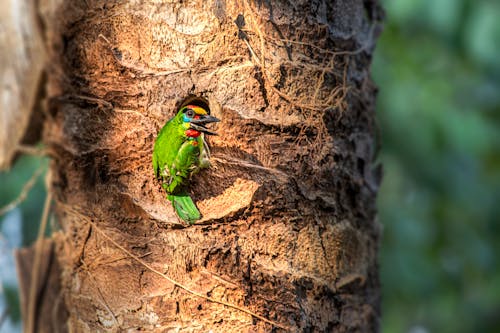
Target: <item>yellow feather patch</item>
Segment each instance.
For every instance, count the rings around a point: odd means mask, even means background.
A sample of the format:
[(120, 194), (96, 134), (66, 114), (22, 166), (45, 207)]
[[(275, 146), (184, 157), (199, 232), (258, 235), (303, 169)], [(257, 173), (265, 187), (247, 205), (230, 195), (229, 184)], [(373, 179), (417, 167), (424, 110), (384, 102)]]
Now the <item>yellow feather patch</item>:
[(196, 114), (201, 115), (207, 115), (207, 111), (201, 107), (194, 105), (187, 105), (187, 108), (189, 108), (193, 110)]

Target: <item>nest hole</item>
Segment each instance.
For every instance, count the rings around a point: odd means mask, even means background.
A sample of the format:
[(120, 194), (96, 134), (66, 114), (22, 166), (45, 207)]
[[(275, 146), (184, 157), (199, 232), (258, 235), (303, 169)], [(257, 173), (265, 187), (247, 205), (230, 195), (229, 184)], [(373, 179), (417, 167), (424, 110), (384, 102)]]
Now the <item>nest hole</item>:
[(188, 95), (188, 96), (181, 100), (176, 106), (176, 110), (180, 110), (183, 107), (189, 105), (194, 105), (200, 107), (201, 107), (206, 110), (208, 114), (212, 113), (210, 111), (209, 103), (207, 99), (203, 97), (194, 95)]

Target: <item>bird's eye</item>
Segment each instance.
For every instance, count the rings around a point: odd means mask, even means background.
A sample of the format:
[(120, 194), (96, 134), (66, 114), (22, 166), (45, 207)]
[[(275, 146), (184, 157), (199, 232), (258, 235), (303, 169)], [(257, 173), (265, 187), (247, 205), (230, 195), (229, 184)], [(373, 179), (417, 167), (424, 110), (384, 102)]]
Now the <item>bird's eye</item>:
[(192, 109), (188, 109), (186, 112), (186, 116), (190, 118), (192, 118), (194, 115), (195, 114), (193, 110)]

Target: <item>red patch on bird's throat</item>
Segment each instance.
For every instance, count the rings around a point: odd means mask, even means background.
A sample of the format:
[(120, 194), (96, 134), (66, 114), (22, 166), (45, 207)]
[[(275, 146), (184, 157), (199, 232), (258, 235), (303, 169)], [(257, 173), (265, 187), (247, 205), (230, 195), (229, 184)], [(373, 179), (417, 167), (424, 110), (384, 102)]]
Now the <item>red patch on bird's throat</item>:
[(198, 131), (193, 129), (189, 129), (185, 131), (186, 136), (194, 138), (196, 138), (202, 133)]

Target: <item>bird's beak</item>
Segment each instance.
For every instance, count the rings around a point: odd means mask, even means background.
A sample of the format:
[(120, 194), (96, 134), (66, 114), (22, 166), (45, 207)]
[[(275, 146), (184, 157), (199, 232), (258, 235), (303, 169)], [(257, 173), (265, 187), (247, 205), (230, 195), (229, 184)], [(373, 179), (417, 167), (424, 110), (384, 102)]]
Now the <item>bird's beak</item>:
[(220, 121), (219, 119), (210, 115), (203, 115), (196, 119), (192, 119), (190, 122), (190, 127), (195, 130), (205, 133), (209, 135), (217, 135), (217, 133), (210, 130), (206, 128), (206, 124)]

